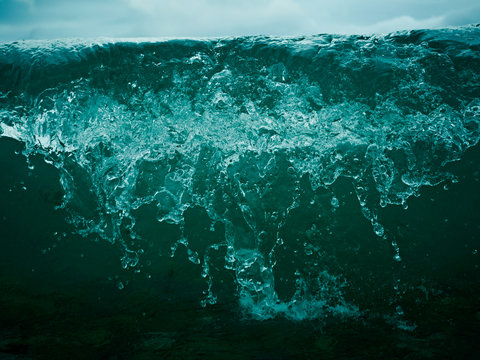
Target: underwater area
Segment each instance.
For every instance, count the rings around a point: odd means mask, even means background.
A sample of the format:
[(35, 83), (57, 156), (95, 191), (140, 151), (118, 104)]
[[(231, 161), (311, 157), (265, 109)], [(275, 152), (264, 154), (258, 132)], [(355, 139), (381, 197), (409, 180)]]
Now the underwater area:
[(386, 35), (362, 36), (319, 35), (304, 37), (249, 37), (209, 39), (59, 40), (0, 43), (0, 359), (477, 359), (480, 351), (480, 26), (458, 28), (399, 32)]

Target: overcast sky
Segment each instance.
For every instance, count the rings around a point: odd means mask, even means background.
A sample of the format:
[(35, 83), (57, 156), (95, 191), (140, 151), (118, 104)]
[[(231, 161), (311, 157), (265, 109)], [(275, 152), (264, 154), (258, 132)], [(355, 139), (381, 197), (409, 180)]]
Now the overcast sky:
[(480, 23), (480, 1), (474, 0), (300, 0), (76, 0), (0, 0), (0, 41), (10, 41), (24, 39), (44, 39), (74, 37), (175, 37), (233, 36), (262, 34), (271, 35), (294, 35), (326, 33), (359, 34), (382, 33), (405, 29), (432, 28)]

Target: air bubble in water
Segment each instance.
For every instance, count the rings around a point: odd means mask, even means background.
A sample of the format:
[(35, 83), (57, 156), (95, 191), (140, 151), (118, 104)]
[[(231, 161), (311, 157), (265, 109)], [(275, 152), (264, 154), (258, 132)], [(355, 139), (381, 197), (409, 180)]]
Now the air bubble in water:
[(337, 197), (335, 196), (334, 195), (331, 199), (331, 206), (335, 209), (337, 209), (339, 206), (339, 201)]
[(373, 225), (373, 229), (376, 235), (380, 237), (382, 237), (384, 234), (384, 227), (380, 224), (377, 222), (376, 221)]
[(195, 251), (193, 251), (189, 249), (187, 251), (188, 255), (188, 259), (193, 263), (198, 265), (199, 263), (200, 265), (200, 259), (198, 253)]

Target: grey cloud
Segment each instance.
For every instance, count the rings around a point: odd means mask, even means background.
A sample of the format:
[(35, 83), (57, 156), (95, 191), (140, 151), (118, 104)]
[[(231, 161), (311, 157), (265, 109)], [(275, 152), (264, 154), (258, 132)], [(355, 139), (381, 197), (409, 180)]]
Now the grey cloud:
[(193, 37), (263, 34), (272, 35), (294, 35), (332, 32), (337, 33), (363, 33), (386, 32), (404, 29), (459, 25), (480, 22), (480, 9), (475, 0), (423, 0), (393, 0), (389, 1), (369, 0), (358, 1), (354, 0), (319, 1), (311, 0), (195, 0), (108, 0), (102, 1), (86, 0), (82, 1), (64, 0), (0, 0), (0, 40), (6, 41), (29, 38), (90, 37), (102, 36), (117, 37), (160, 37), (164, 36)]

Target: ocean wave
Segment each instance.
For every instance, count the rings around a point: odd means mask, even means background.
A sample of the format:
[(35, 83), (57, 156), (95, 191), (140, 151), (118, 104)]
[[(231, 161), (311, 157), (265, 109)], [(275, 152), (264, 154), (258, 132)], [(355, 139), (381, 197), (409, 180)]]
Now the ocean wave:
[[(204, 305), (216, 303), (218, 285), (212, 263), (221, 263), (220, 271), (232, 274), (241, 306), (259, 319), (282, 315), (294, 319), (322, 317), (327, 313), (358, 315), (355, 298), (342, 289), (354, 280), (345, 268), (348, 257), (338, 248), (349, 233), (349, 214), (358, 206), (361, 222), (367, 220), (374, 237), (391, 245), (392, 264), (403, 261), (396, 237), (380, 222), (378, 213), (387, 206), (401, 205), (407, 209), (410, 197), (419, 195), (423, 187), (459, 181), (446, 165), (461, 159), (466, 150), (479, 143), (480, 130), (480, 28), (473, 26), (454, 29), (411, 31), (379, 36), (252, 37), (196, 40), (102, 40), (28, 41), (0, 44), (0, 136), (22, 141), (26, 158), (40, 154), (57, 168), (64, 196), (61, 207), (69, 213), (69, 220), (82, 236), (99, 238), (119, 245), (123, 251), (122, 264), (125, 269), (142, 267), (142, 253), (153, 243), (164, 241), (161, 234), (142, 228), (140, 222), (171, 224), (179, 230), (175, 242), (167, 244), (173, 257), (179, 247), (186, 247), (189, 260), (201, 268), (206, 287), (202, 301)], [(199, 209), (206, 214), (209, 230), (185, 220), (189, 213)], [(153, 209), (154, 217), (139, 219), (145, 209)], [(359, 205), (351, 205), (350, 193)], [(354, 254), (357, 244), (347, 249)], [(344, 181), (347, 191), (338, 189)]]

